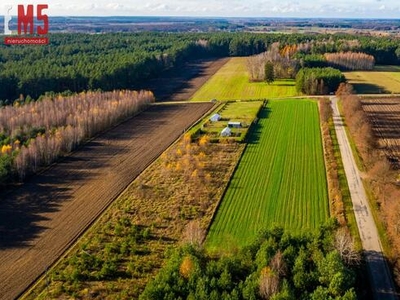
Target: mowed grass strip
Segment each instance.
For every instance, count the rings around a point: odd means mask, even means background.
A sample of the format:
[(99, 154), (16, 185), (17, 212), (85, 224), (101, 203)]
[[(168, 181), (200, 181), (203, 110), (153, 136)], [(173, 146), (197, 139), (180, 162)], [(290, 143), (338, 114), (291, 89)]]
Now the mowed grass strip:
[(344, 74), (349, 83), (353, 85), (357, 93), (364, 94), (396, 93), (400, 93), (400, 66), (376, 66), (373, 71), (360, 71), (344, 72)]
[(210, 249), (226, 247), (226, 245), (243, 246), (253, 239), (259, 230), (275, 224), (281, 225), (296, 232), (303, 230), (312, 229), (325, 222), (329, 216), (328, 199), (325, 168), (319, 123), (318, 107), (317, 102), (309, 100), (276, 100), (269, 102), (268, 106), (261, 111), (259, 121), (250, 134), (250, 141), (237, 168), (214, 219), (208, 234), (206, 244)]
[(228, 102), (219, 112), (223, 118), (237, 120), (235, 119), (245, 120), (251, 123), (256, 116), (259, 110), (263, 103), (263, 101), (236, 101), (234, 102)]
[(268, 84), (265, 82), (249, 82), (246, 64), (247, 57), (233, 57), (196, 92), (191, 99), (193, 101), (210, 101), (211, 99), (224, 100), (251, 100), (265, 98), (271, 98), (296, 96), (297, 94), (294, 80), (276, 80), (273, 84)]

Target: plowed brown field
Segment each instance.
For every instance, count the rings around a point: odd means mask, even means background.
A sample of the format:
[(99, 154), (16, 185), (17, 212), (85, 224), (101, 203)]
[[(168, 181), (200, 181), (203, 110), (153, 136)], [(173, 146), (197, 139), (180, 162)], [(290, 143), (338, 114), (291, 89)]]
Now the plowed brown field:
[(181, 104), (155, 105), (143, 113), (110, 130), (87, 144), (83, 148), (56, 164), (40, 175), (34, 177), (21, 187), (0, 196), (0, 299), (12, 299), (18, 296), (54, 262), (134, 179), (191, 125), (213, 106), (209, 102), (200, 104)]
[(383, 98), (379, 99), (362, 99), (363, 108), (372, 122), (373, 129), (378, 139), (379, 145), (395, 168), (400, 168), (400, 98)]
[[(221, 58), (217, 59), (198, 60), (191, 62), (189, 62), (181, 67), (168, 70), (161, 73), (159, 77), (145, 82), (139, 89), (150, 90), (154, 93), (157, 101), (184, 101), (189, 100), (194, 93), (225, 64), (229, 61), (229, 58)], [(204, 99), (208, 101), (212, 99)]]

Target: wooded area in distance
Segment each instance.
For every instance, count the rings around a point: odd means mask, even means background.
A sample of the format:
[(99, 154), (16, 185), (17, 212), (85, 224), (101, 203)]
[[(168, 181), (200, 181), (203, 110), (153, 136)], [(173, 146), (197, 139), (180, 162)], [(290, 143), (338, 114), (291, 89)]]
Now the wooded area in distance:
[(361, 52), (374, 56), (376, 64), (397, 64), (400, 60), (400, 47), (395, 39), (390, 37), (368, 37), (343, 34), (339, 35), (271, 34), (236, 33), (186, 33), (182, 34), (160, 33), (114, 33), (97, 35), (89, 34), (50, 34), (50, 45), (41, 47), (17, 46), (0, 45), (0, 104), (8, 104), (18, 100), (24, 101), (38, 98), (45, 93), (76, 92), (100, 89), (104, 91), (119, 89), (139, 89), (145, 86), (147, 80), (155, 77), (164, 70), (180, 66), (189, 61), (209, 57), (246, 56), (262, 53), (274, 43), (278, 42), (281, 50), (290, 45), (302, 44), (304, 53), (316, 55), (339, 52)]

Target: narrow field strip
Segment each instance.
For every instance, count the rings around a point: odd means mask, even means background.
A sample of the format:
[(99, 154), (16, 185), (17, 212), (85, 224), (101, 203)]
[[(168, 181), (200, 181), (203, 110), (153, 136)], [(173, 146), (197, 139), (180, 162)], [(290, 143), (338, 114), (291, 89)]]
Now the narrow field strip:
[(207, 246), (211, 248), (218, 247), (230, 243), (241, 246), (250, 241), (257, 233), (261, 229), (275, 224), (279, 224), (296, 232), (302, 230), (315, 228), (324, 222), (329, 216), (327, 188), (319, 121), (318, 107), (317, 102), (308, 100), (277, 100), (269, 102), (268, 106), (261, 112), (258, 125), (251, 131), (249, 143), (226, 192), (207, 237)]

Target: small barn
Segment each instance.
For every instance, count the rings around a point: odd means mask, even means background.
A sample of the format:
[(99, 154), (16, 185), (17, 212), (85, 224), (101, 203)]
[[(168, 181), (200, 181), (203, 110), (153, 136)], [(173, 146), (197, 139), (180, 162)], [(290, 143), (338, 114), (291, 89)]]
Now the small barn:
[(223, 137), (227, 137), (231, 136), (232, 133), (230, 128), (229, 127), (225, 127), (221, 132), (220, 135)]
[(211, 116), (209, 120), (212, 122), (216, 122), (220, 120), (221, 119), (221, 115), (217, 114), (215, 114)]
[(241, 128), (242, 126), (241, 122), (228, 122), (228, 127), (231, 128)]

